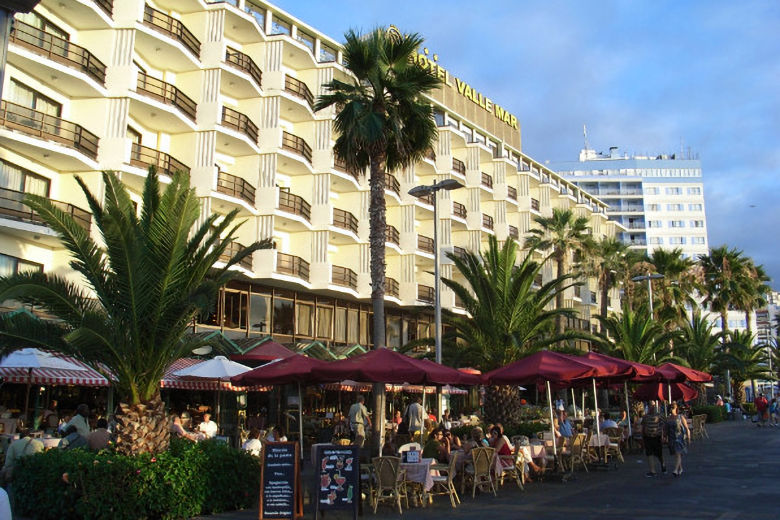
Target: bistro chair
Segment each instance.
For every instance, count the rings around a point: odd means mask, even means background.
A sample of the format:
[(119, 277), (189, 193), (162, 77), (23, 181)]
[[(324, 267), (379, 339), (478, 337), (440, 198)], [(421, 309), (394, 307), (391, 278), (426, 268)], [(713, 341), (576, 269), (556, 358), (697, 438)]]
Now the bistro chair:
[(409, 506), (405, 483), (402, 478), (402, 472), (400, 469), (400, 457), (376, 457), (372, 459), (376, 481), (376, 488), (374, 492), (374, 511), (375, 515), (380, 501), (396, 502), (400, 514), (402, 514), (401, 497), (405, 500), (407, 509)]
[(621, 429), (612, 427), (610, 428), (605, 428), (604, 433), (606, 433), (609, 439), (608, 447), (606, 448), (608, 457), (616, 457), (621, 463), (625, 463), (620, 447), (620, 443), (623, 437)]
[(439, 475), (432, 476), (434, 487), (428, 492), (428, 496), (449, 495), (452, 507), (455, 508), (457, 504), (461, 503), (454, 484), (454, 480), (456, 473), (456, 466), (460, 453), (456, 451), (451, 453), (449, 464), (446, 466), (442, 464), (437, 464), (434, 469), (438, 469)]
[(472, 484), (472, 498), (475, 497), (477, 487), (482, 485), (489, 486), (495, 496), (496, 490), (492, 472), (492, 467), (494, 462), (495, 452), (494, 448), (484, 447), (471, 449), (472, 459), (471, 465), (464, 465), (464, 471), (463, 478), (461, 482), (461, 494), (465, 493), (465, 486), (467, 478)]
[[(520, 489), (524, 490), (522, 481), (524, 477), (526, 463), (525, 462), (522, 451), (519, 444), (515, 444), (514, 453), (510, 455), (500, 455), (498, 467), (501, 471), (500, 478), (500, 485), (503, 485), (505, 475), (513, 478)], [(504, 461), (511, 462), (511, 465), (505, 465)]]
[(571, 470), (572, 472), (576, 469), (577, 465), (581, 465), (586, 470), (584, 471), (589, 472), (587, 465), (586, 448), (587, 444), (585, 443), (589, 442), (589, 436), (583, 433), (579, 433), (573, 438), (570, 459)]

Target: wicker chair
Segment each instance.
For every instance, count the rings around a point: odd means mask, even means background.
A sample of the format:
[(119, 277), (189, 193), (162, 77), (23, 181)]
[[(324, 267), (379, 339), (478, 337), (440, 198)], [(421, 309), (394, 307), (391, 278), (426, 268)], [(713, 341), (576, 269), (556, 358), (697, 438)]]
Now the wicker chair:
[(587, 465), (587, 458), (586, 454), (587, 450), (587, 443), (589, 443), (589, 435), (582, 433), (575, 435), (572, 444), (570, 459), (571, 470), (572, 472), (576, 469), (577, 465), (581, 465), (586, 470), (584, 471), (589, 472)]
[(608, 434), (609, 442), (607, 449), (607, 457), (616, 457), (621, 463), (625, 462), (620, 448), (620, 444), (623, 436), (621, 429), (612, 427), (613, 428), (605, 428), (604, 433)]
[(475, 497), (477, 487), (481, 485), (489, 485), (495, 497), (496, 490), (492, 472), (492, 468), (495, 451), (493, 448), (483, 447), (471, 449), (471, 452), (473, 461), (471, 466), (464, 466), (464, 471), (463, 478), (461, 482), (461, 495), (465, 492), (466, 479), (470, 479), (472, 483), (472, 498)]
[(400, 515), (402, 512), (401, 499), (405, 499), (407, 508), (409, 507), (405, 484), (402, 479), (399, 479), (400, 458), (396, 457), (376, 457), (372, 459), (376, 481), (376, 487), (374, 491), (374, 497), (373, 506), (375, 515), (380, 501), (396, 502)]
[(454, 482), (457, 460), (460, 454), (457, 452), (452, 452), (449, 464), (446, 468), (438, 467), (439, 475), (432, 477), (434, 483), (433, 487), (428, 493), (429, 496), (449, 495), (452, 507), (456, 508), (456, 504), (460, 504), (460, 500), (455, 487)]

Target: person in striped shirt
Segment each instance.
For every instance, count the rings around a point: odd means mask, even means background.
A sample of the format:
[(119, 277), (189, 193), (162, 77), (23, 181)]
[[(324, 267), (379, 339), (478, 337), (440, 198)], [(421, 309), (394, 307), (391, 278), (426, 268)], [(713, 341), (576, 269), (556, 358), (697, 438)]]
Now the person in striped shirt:
[(658, 412), (657, 403), (651, 403), (649, 413), (642, 418), (642, 433), (645, 452), (648, 459), (649, 470), (646, 474), (646, 477), (653, 477), (657, 475), (655, 465), (655, 458), (659, 461), (662, 473), (666, 473), (666, 469), (663, 459), (663, 448), (664, 420)]

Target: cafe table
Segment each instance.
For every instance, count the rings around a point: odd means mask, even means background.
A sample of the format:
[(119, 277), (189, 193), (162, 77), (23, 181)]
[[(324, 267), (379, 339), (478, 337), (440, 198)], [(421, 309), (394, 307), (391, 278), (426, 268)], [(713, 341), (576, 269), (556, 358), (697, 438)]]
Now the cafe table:
[(416, 482), (422, 485), (424, 490), (427, 492), (432, 488), (434, 483), (431, 472), (431, 466), (434, 462), (434, 458), (423, 458), (419, 463), (412, 463), (402, 462), (400, 465), (401, 472), (404, 476), (406, 481)]

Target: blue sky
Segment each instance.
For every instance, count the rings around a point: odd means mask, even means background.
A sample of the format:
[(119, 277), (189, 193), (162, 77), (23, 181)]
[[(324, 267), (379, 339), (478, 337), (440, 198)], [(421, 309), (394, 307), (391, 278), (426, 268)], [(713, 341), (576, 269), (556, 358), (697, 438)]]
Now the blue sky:
[(766, 267), (780, 290), (780, 203), (780, 3), (776, 0), (627, 1), (538, 0), (413, 2), (406, 0), (387, 2), (344, 0), (275, 0), (275, 4), (338, 41), (348, 28), (368, 30), (378, 25), (396, 24), (403, 32), (420, 32), (432, 52), (438, 53), (440, 64), (518, 116), (523, 132), (523, 151), (540, 161), (575, 160), (583, 145), (582, 126), (587, 124), (589, 145), (602, 152), (615, 145), (630, 153), (672, 153), (688, 147), (702, 159), (710, 247), (726, 244), (740, 249)]

